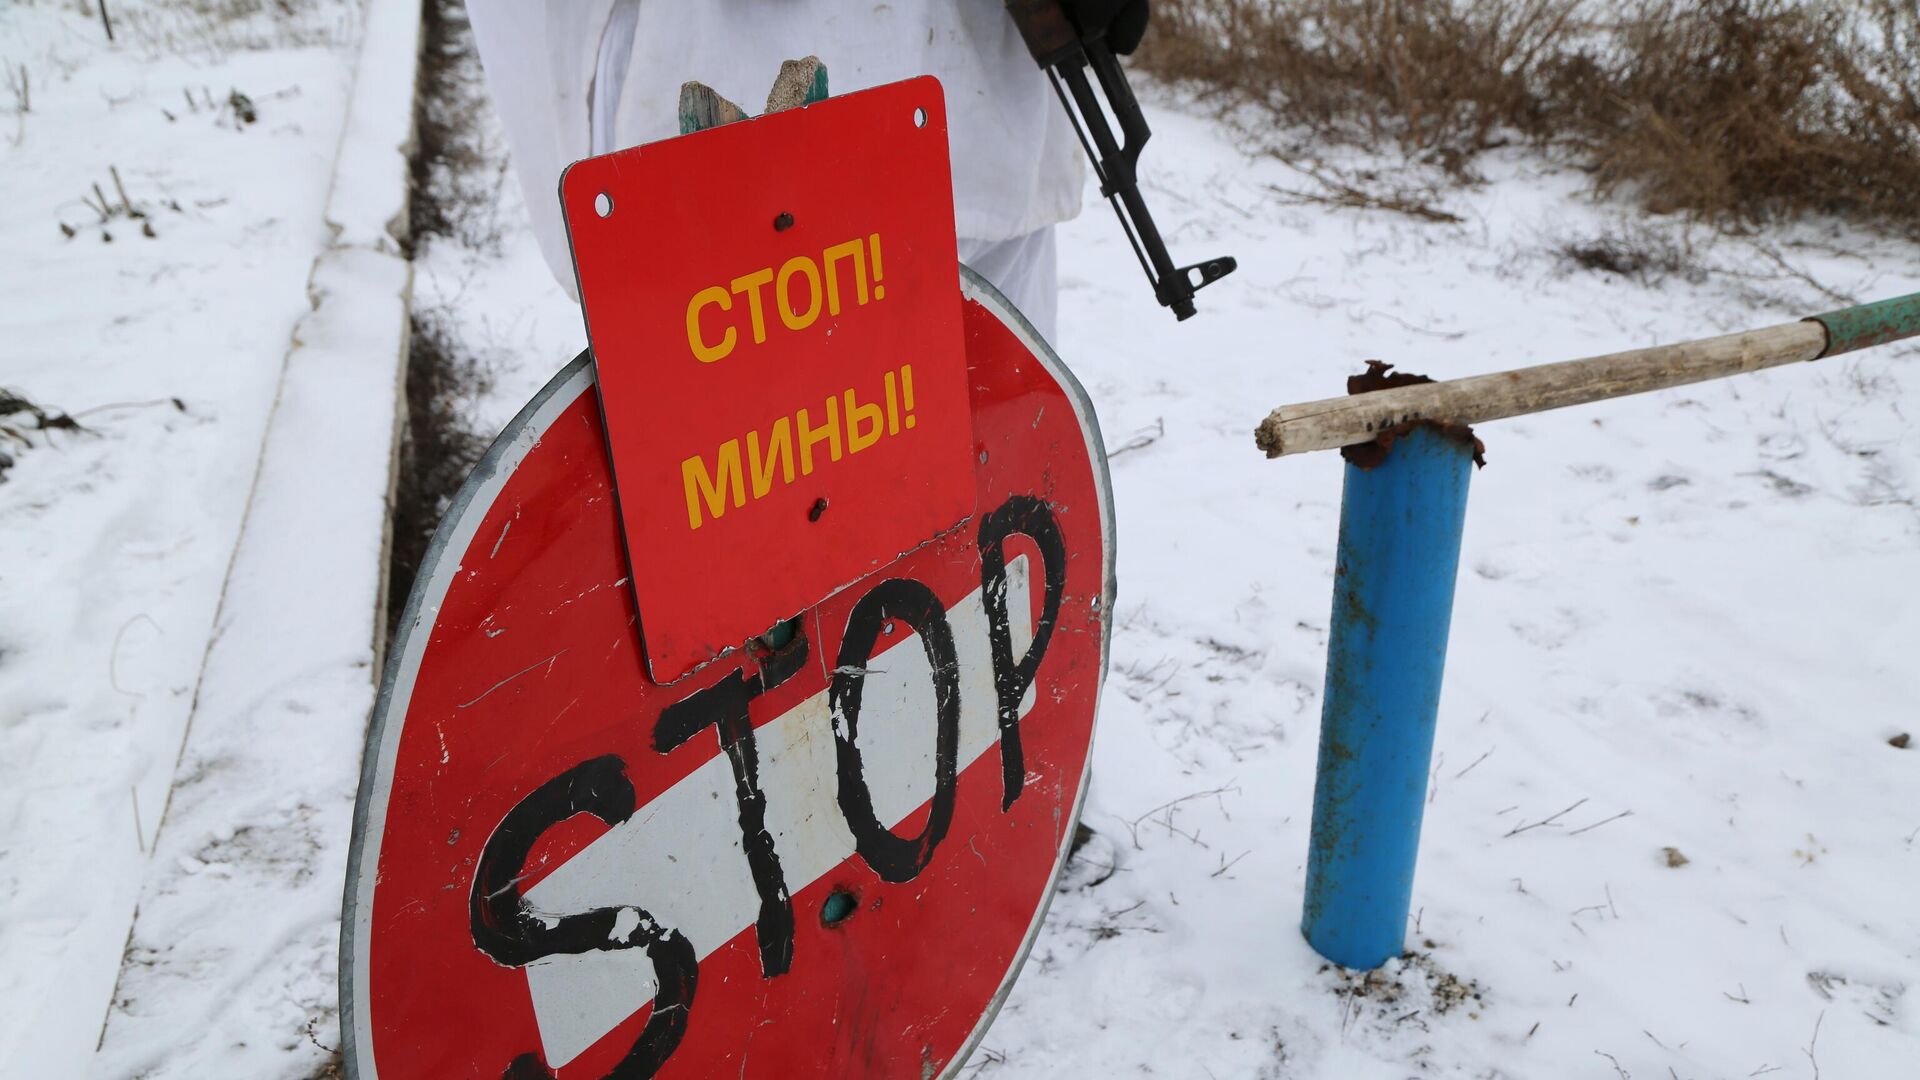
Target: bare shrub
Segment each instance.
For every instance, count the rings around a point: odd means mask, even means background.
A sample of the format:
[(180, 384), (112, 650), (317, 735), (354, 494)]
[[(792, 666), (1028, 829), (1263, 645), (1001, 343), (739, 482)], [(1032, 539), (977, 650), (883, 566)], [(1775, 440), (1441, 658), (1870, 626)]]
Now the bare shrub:
[(0, 61), (0, 72), (4, 73), (8, 91), (13, 100), (13, 110), (16, 114), (24, 116), (31, 111), (31, 81), (30, 74), (24, 63), (16, 65), (6, 61)]
[(1156, 7), (1155, 23), (1139, 58), (1148, 71), (1265, 108), (1284, 122), (1336, 140), (1371, 145), (1389, 141), (1456, 171), (1475, 153), (1495, 144), (1501, 128), (1542, 135), (1549, 118), (1536, 91), (1580, 0), (1304, 0), (1174, 0)]
[[(353, 0), (151, 0), (135, 6), (107, 0), (112, 22), (124, 37), (154, 55), (222, 56), (228, 53), (290, 47), (337, 46), (354, 41), (360, 24), (361, 5)], [(91, 14), (94, 5), (85, 1), (79, 6)]]
[(1682, 211), (1727, 227), (1809, 212), (1884, 223), (1920, 237), (1920, 5), (1913, 0), (1639, 0), (1624, 11), (1568, 0), (1165, 0), (1140, 58), (1147, 70), (1208, 95), (1225, 108), (1250, 107), (1279, 124), (1335, 141), (1391, 148), (1465, 178), (1474, 155), (1515, 137), (1563, 153), (1591, 172), (1600, 191), (1631, 193), (1656, 212)]
[(1465, 220), (1441, 206), (1439, 183), (1424, 182), (1422, 178), (1384, 177), (1376, 170), (1345, 170), (1295, 157), (1289, 165), (1318, 185), (1318, 190), (1306, 191), (1272, 185), (1269, 189), (1285, 204), (1306, 204), (1389, 211), (1430, 223), (1458, 224)]
[(76, 433), (86, 431), (71, 415), (64, 412), (52, 412), (28, 399), (23, 394), (0, 387), (0, 482), (5, 482), (7, 471), (15, 465), (15, 455), (22, 450), (36, 448), (36, 440), (45, 441), (47, 432), (54, 431)]
[(1568, 239), (1557, 246), (1557, 253), (1570, 264), (1581, 269), (1623, 277), (1647, 285), (1652, 285), (1675, 276), (1697, 283), (1705, 278), (1705, 270), (1689, 244), (1675, 238), (1666, 230), (1628, 223), (1614, 226), (1593, 235)]
[(1788, 0), (1649, 0), (1617, 27), (1606, 59), (1588, 66), (1584, 93), (1562, 88), (1570, 135), (1603, 191), (1622, 189), (1635, 193), (1655, 212), (1682, 211), (1746, 224), (1807, 212), (1889, 221), (1920, 235), (1920, 7), (1907, 0), (1874, 0), (1863, 9)]

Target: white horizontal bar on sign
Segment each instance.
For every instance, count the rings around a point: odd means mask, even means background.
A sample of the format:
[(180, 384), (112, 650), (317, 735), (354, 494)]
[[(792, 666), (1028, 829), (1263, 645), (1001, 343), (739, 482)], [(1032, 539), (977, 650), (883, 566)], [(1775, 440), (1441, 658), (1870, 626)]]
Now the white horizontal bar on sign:
[[(638, 906), (684, 935), (702, 959), (755, 923), (760, 904), (742, 845), (733, 773), (714, 733), (704, 732), (678, 754), (704, 745), (714, 757), (571, 858), (526, 894), (535, 912), (553, 918), (600, 908)], [(801, 891), (856, 853), (853, 839), (838, 805), (837, 757), (826, 689), (755, 731), (759, 782), (767, 800), (766, 823), (790, 891)], [(934, 793), (936, 721), (931, 670), (918, 634), (907, 634), (868, 662), (857, 735), (876, 817), (891, 827), (930, 801)], [(525, 968), (547, 1065), (561, 1068), (651, 1001), (656, 987), (652, 965), (642, 948), (545, 957)], [(947, 611), (959, 667), (960, 705), (957, 769), (961, 772), (999, 742), (998, 709), (987, 617), (980, 588)], [(1023, 656), (1032, 639), (1030, 563), (1024, 554), (1007, 563), (1008, 609), (1013, 656)], [(1020, 708), (1024, 717), (1036, 700), (1031, 686)]]

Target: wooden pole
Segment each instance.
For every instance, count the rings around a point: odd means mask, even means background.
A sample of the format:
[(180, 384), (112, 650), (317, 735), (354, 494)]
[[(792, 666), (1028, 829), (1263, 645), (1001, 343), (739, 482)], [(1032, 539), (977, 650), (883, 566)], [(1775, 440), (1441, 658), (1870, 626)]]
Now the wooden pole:
[(1798, 322), (1724, 336), (1543, 365), (1449, 381), (1418, 384), (1281, 407), (1271, 413), (1256, 431), (1256, 444), (1271, 458), (1368, 442), (1386, 430), (1411, 421), (1472, 424), (1688, 384), (1818, 358), (1920, 335), (1920, 292), (1832, 312)]
[(1426, 420), (1455, 424), (1472, 424), (1708, 380), (1728, 375), (1819, 358), (1826, 346), (1826, 331), (1819, 323), (1807, 321), (1686, 343), (1623, 352), (1448, 381), (1420, 384), (1282, 407), (1273, 411), (1257, 430), (1256, 441), (1269, 458), (1368, 442), (1383, 431), (1409, 421)]

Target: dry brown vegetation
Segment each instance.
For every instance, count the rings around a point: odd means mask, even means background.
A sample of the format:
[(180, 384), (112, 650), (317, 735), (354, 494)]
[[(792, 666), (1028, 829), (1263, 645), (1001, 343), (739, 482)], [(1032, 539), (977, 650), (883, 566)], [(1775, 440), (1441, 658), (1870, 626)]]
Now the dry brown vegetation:
[[(389, 632), (396, 630), (412, 586), (435, 531), (457, 491), (489, 444), (466, 413), (466, 404), (490, 388), (492, 371), (463, 336), (447, 305), (417, 297), (412, 310), (406, 385), (407, 420), (403, 428), (393, 514), (388, 586)], [(504, 227), (497, 214), (501, 159), (482, 122), (485, 100), (469, 26), (460, 0), (427, 0), (423, 14), (425, 31), (417, 106), (408, 237), (409, 249), (435, 239), (474, 251), (497, 251)]]
[(112, 38), (141, 49), (151, 56), (217, 57), (236, 52), (298, 47), (337, 47), (353, 42), (359, 32), (360, 6), (348, 0), (149, 0), (137, 4), (116, 0), (68, 0), (77, 15), (94, 21), (97, 29), (113, 28)]
[(1920, 0), (1629, 0), (1162, 0), (1140, 59), (1146, 69), (1233, 108), (1323, 140), (1397, 149), (1413, 159), (1470, 179), (1476, 154), (1519, 139), (1562, 154), (1592, 174), (1599, 190), (1636, 196), (1655, 212), (1685, 212), (1727, 227), (1803, 213), (1835, 214), (1920, 236)]

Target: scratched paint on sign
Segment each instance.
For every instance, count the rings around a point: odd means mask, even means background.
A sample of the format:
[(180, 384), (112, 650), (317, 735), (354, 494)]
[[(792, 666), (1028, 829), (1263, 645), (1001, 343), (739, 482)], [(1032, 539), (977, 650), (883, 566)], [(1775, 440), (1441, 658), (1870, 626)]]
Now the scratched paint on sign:
[[(662, 922), (678, 927), (702, 958), (754, 924), (758, 899), (740, 847), (733, 800), (734, 778), (725, 758), (717, 756), (545, 877), (526, 897), (536, 910), (556, 915), (624, 904), (631, 898), (632, 868), (671, 865), (688, 868), (689, 892), (657, 901), (651, 910)], [(818, 880), (854, 854), (855, 841), (836, 808), (834, 743), (827, 691), (822, 690), (756, 732), (761, 787), (794, 795), (768, 804), (768, 824), (789, 883), (800, 887)], [(878, 815), (891, 828), (934, 795), (932, 675), (917, 635), (909, 634), (874, 659), (868, 669), (864, 714), (873, 720), (860, 737)], [(548, 957), (527, 967), (528, 986), (549, 1063), (562, 1066), (651, 1001), (656, 987), (651, 962), (641, 949)], [(987, 613), (978, 589), (950, 611), (961, 674), (960, 757), (962, 769), (994, 746), (999, 738)], [(1023, 614), (1030, 609), (1027, 560), (1023, 555), (1008, 566), (1007, 607)], [(1023, 654), (1032, 641), (1031, 623), (1021, 618), (1012, 622), (1014, 651)], [(1020, 713), (1030, 711), (1034, 694), (1029, 686)]]

